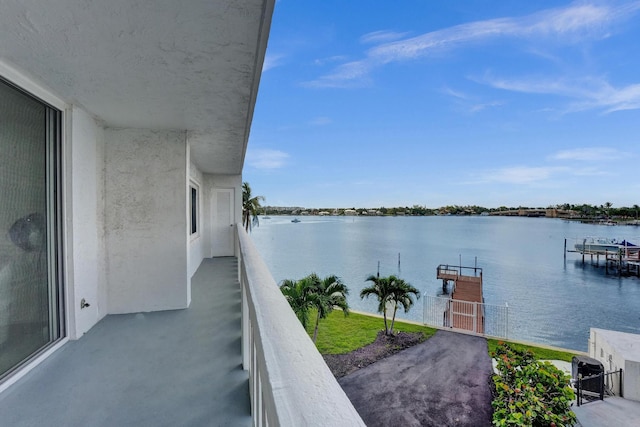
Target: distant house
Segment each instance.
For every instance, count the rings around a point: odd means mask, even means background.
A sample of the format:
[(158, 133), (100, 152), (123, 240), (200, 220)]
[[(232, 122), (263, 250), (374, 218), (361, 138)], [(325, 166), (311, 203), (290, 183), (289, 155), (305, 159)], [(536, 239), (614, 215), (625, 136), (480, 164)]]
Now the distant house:
[(344, 215), (347, 216), (357, 216), (358, 214), (356, 210), (350, 209), (345, 209), (344, 211)]

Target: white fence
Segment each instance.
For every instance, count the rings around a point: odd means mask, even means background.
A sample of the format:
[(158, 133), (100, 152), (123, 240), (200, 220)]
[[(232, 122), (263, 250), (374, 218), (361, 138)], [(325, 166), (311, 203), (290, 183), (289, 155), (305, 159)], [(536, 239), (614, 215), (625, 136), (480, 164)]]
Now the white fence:
[(327, 366), (317, 349), (288, 304), (254, 245), (242, 226), (236, 225), (240, 251), (240, 266), (239, 270), (242, 299), (242, 338), (243, 368), (249, 371), (249, 381), (253, 426), (366, 426)]
[(464, 330), (488, 336), (508, 338), (509, 334), (509, 325), (508, 306), (495, 305), (489, 304), (454, 300), (447, 298), (428, 295), (424, 295), (423, 304), (423, 322), (427, 325), (439, 327), (446, 327)]

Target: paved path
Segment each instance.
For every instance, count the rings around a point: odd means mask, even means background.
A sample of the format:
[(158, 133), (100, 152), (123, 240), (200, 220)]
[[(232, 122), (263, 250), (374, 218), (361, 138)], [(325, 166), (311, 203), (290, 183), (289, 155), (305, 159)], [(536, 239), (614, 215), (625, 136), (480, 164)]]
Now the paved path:
[(601, 401), (589, 402), (578, 407), (574, 405), (571, 409), (575, 412), (579, 422), (582, 427), (609, 427), (613, 426), (620, 427), (635, 427), (640, 426), (640, 402), (633, 401), (617, 397), (609, 397)]
[(486, 342), (484, 338), (440, 330), (425, 342), (403, 351), (359, 370), (340, 379), (340, 384), (365, 422), (369, 427), (382, 426), (490, 426), (492, 414), (489, 377), (492, 373), (491, 359), (488, 355)]

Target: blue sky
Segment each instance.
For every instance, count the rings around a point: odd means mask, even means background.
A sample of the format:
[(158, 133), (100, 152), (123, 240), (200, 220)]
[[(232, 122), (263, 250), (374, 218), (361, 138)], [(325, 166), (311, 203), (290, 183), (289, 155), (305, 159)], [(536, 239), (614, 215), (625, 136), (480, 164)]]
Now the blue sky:
[(317, 207), (348, 207), (478, 205), (487, 207), (510, 206), (546, 206), (561, 203), (613, 204), (616, 208), (640, 203), (640, 1), (499, 1), (491, 0), (439, 1), (279, 0), (276, 4), (243, 173), (244, 180), (250, 182), (254, 195), (266, 196), (265, 205)]

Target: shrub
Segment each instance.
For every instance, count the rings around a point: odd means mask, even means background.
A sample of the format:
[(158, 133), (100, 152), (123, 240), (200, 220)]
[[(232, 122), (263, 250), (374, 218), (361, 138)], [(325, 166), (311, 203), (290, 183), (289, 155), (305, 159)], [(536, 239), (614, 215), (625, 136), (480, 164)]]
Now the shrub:
[(571, 403), (574, 398), (574, 393), (569, 384), (570, 377), (550, 363), (537, 361), (529, 350), (513, 349), (506, 344), (501, 343), (491, 355), (497, 362), (497, 370), (500, 372), (492, 377), (495, 388), (494, 398), (492, 404), (494, 410), (493, 419), (493, 425), (500, 426), (562, 427), (575, 425), (576, 419), (575, 415), (570, 408)]

